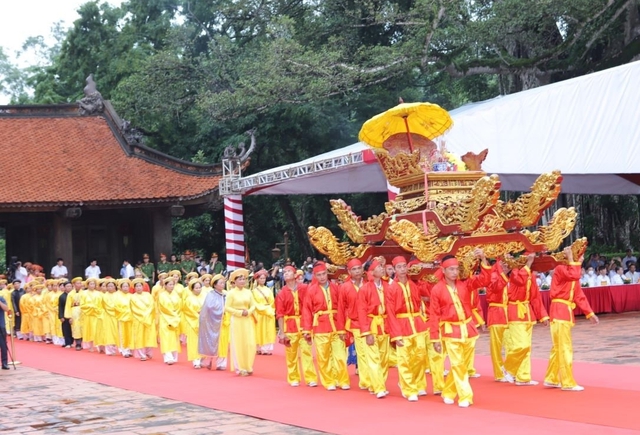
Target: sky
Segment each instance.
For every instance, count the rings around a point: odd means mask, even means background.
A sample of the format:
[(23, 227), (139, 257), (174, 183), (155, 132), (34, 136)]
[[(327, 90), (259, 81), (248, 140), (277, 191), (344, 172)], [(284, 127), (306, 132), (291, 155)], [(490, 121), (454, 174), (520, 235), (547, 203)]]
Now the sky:
[[(7, 55), (13, 56), (15, 51), (19, 50), (24, 42), (28, 37), (41, 35), (47, 38), (50, 34), (50, 30), (53, 24), (59, 21), (64, 21), (64, 28), (69, 28), (78, 17), (77, 8), (89, 0), (20, 0), (16, 1), (2, 0), (0, 8), (0, 44)], [(107, 2), (117, 6), (122, 3), (122, 0), (109, 0)], [(6, 104), (8, 99), (0, 94), (0, 104)], [(30, 61), (26, 59), (20, 62), (21, 67)]]

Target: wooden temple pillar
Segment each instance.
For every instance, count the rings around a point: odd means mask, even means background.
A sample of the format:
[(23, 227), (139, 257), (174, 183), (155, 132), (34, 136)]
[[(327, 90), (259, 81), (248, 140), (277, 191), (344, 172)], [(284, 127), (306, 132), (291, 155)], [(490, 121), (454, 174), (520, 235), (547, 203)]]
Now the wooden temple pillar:
[[(59, 257), (63, 258), (65, 265), (69, 271), (70, 277), (73, 265), (72, 221), (69, 219), (58, 213), (53, 213), (53, 250), (54, 256), (53, 260), (54, 264), (48, 266), (49, 268), (55, 264), (55, 260)], [(45, 266), (45, 271), (47, 271)]]
[(172, 252), (172, 214), (170, 208), (158, 208), (151, 211), (153, 226), (153, 258), (158, 261), (161, 253), (166, 254), (168, 258)]

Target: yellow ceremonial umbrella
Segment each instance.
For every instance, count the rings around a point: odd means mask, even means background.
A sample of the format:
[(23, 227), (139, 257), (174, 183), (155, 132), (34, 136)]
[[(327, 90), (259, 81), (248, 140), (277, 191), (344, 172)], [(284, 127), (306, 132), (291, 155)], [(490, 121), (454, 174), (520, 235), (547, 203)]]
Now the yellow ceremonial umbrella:
[(435, 104), (423, 102), (425, 103), (402, 103), (382, 113), (375, 116), (364, 123), (359, 134), (359, 140), (377, 148), (383, 148), (383, 143), (390, 137), (399, 133), (406, 133), (411, 151), (413, 153), (413, 145), (411, 134), (418, 134), (431, 140), (443, 134), (452, 126), (453, 122), (449, 114), (446, 110)]

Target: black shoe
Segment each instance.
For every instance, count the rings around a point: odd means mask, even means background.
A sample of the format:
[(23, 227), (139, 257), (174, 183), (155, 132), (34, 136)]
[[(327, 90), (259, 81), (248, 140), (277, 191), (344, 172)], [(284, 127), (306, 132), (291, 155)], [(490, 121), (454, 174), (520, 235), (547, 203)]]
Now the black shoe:
[(81, 351), (82, 349), (82, 347), (80, 346), (76, 346), (76, 351)]
[(2, 370), (10, 370), (10, 367), (7, 365), (2, 365)]

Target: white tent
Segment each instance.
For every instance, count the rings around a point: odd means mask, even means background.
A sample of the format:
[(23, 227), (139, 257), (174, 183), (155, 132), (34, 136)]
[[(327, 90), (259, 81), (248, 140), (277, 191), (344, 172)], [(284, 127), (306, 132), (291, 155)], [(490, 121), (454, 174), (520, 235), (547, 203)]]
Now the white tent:
[[(478, 103), (467, 105), (450, 112), (454, 122), (453, 128), (443, 137), (449, 150), (458, 154), (489, 148), (489, 154), (482, 168), (487, 172), (500, 174), (503, 190), (526, 191), (540, 173), (558, 169), (564, 174), (563, 192), (591, 194), (640, 194), (640, 61), (569, 80)], [(387, 185), (380, 169), (366, 145), (358, 143), (310, 159), (243, 178), (236, 187), (249, 194), (306, 194), (387, 191)]]
[(359, 142), (354, 144), (307, 159), (297, 163), (282, 166), (251, 175), (234, 182), (234, 190), (240, 190), (250, 195), (305, 194), (345, 193), (360, 192), (383, 192), (387, 190), (386, 179), (370, 147), (363, 143)]

